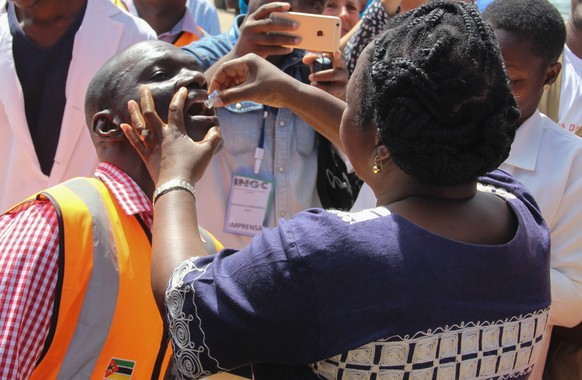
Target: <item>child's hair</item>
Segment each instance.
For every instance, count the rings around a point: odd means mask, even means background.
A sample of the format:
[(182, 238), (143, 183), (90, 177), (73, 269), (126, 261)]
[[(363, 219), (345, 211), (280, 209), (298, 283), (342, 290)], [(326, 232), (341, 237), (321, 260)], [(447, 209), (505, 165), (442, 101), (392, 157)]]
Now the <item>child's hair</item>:
[(532, 53), (544, 59), (547, 64), (555, 63), (563, 50), (566, 37), (566, 31), (564, 21), (556, 7), (546, 0), (496, 0), (487, 7), (483, 13), (483, 18), (495, 29), (501, 29), (513, 33), (522, 41), (529, 44)]

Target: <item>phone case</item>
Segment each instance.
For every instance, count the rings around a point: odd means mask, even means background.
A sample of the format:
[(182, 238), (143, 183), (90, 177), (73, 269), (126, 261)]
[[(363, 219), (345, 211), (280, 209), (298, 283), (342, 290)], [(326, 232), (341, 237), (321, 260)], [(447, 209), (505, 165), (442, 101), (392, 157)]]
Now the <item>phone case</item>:
[(293, 31), (293, 35), (301, 36), (302, 40), (300, 44), (291, 46), (290, 47), (308, 50), (318, 52), (333, 52), (339, 49), (341, 33), (341, 18), (334, 16), (328, 16), (305, 13), (289, 12), (275, 12), (271, 14), (272, 17), (283, 18), (297, 22), (299, 26), (297, 30)]

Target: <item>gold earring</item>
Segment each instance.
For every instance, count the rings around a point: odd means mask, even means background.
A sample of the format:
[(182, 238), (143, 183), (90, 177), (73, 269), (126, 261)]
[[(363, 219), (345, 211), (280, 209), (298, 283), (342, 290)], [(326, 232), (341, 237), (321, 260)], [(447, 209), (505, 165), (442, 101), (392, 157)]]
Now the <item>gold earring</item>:
[(381, 161), (378, 160), (378, 156), (376, 155), (374, 159), (374, 164), (372, 168), (372, 172), (375, 174), (377, 174), (381, 172), (382, 170), (382, 165)]
[(551, 86), (548, 84), (544, 84), (543, 89), (544, 92), (546, 92), (550, 90)]

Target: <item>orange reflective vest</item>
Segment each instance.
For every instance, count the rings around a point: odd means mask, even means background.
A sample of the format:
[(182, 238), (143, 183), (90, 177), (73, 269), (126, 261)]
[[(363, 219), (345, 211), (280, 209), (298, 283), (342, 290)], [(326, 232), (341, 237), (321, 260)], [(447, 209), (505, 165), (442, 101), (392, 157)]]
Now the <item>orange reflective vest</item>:
[(181, 32), (173, 43), (176, 47), (181, 47), (189, 44), (192, 42), (199, 40), (201, 35), (204, 33), (202, 29), (198, 26), (199, 31), (198, 35), (193, 33), (187, 32)]
[[(59, 221), (59, 274), (51, 326), (43, 352), (30, 378), (34, 380), (81, 378), (86, 379), (162, 379), (167, 369), (171, 353), (168, 337), (154, 299), (150, 284), (151, 237), (149, 231), (136, 215), (127, 216), (100, 180), (92, 178), (76, 178), (37, 194), (36, 199), (48, 199), (55, 206)], [(214, 249), (222, 248), (211, 235), (207, 235), (207, 248), (216, 243)]]

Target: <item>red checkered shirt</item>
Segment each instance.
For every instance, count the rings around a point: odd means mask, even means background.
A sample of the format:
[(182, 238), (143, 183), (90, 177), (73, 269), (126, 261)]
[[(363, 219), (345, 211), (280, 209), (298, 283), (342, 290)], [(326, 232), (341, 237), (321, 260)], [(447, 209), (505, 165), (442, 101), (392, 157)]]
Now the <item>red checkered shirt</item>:
[[(0, 215), (0, 379), (28, 379), (41, 353), (50, 325), (53, 308), (58, 271), (59, 236), (57, 215), (50, 201), (41, 200), (22, 204), (14, 213)], [(127, 215), (140, 214), (147, 226), (151, 228), (153, 207), (150, 200), (129, 176), (113, 165), (101, 162), (94, 175), (102, 180)]]

